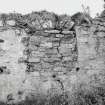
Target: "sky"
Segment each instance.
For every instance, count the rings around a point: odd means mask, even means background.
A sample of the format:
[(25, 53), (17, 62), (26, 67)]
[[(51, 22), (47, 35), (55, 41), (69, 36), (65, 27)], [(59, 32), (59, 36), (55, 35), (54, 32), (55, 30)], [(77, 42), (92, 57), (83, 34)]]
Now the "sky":
[(82, 3), (85, 7), (89, 6), (90, 8), (90, 13), (92, 17), (95, 17), (97, 13), (100, 13), (103, 9), (104, 0), (0, 0), (0, 13), (5, 13), (16, 12), (24, 14), (31, 13), (29, 12), (35, 11), (46, 10), (50, 12), (54, 12), (58, 14), (66, 14), (71, 15), (76, 14), (74, 13), (81, 11), (79, 12), (83, 11), (82, 6), (81, 7)]

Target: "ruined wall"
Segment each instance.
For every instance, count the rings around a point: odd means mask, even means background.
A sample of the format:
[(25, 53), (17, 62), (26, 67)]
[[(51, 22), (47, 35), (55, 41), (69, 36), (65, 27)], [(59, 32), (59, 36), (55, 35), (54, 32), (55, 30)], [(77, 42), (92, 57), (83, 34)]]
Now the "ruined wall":
[(73, 26), (73, 22), (72, 22), (70, 17), (65, 15), (59, 16), (54, 15), (56, 14), (45, 12), (40, 12), (38, 13), (32, 13), (32, 14), (21, 17), (21, 16), (11, 14), (7, 16), (3, 15), (1, 16), (0, 27), (1, 32), (0, 33), (0, 41), (1, 39), (0, 46), (0, 57), (1, 61), (0, 66), (0, 81), (1, 79), (0, 86), (0, 90), (1, 88), (0, 95), (0, 100), (6, 101), (8, 103), (14, 102), (18, 102), (24, 100), (25, 100), (26, 96), (30, 97), (33, 93), (34, 96), (38, 94), (44, 95), (53, 94), (61, 94), (66, 88), (66, 87), (63, 82), (64, 81), (66, 80), (68, 74), (75, 69), (75, 66), (77, 62), (77, 56), (76, 39), (76, 35), (75, 31), (71, 30), (70, 30)]
[(86, 69), (89, 70), (96, 70), (94, 71), (101, 69), (99, 70), (104, 70), (105, 66), (104, 61), (105, 63), (104, 58), (105, 58), (104, 53), (104, 46), (105, 48), (104, 43), (105, 39), (104, 38), (105, 36), (104, 29), (105, 31), (104, 26), (105, 22), (104, 21), (102, 22), (99, 21), (103, 19), (94, 19), (93, 22), (94, 23), (90, 26), (89, 27), (83, 26), (76, 27), (77, 42), (78, 50), (78, 63), (80, 67), (84, 70)]
[[(79, 88), (82, 89), (81, 82), (87, 89), (91, 85), (96, 85), (93, 77), (91, 77), (94, 73), (98, 74), (100, 72), (104, 71), (105, 66), (104, 61), (104, 36), (104, 30), (105, 32), (104, 26), (105, 22), (100, 19), (93, 19), (91, 24), (88, 18), (83, 17), (84, 15), (79, 16), (79, 19), (74, 19), (75, 21), (69, 16), (65, 15), (57, 16), (56, 14), (43, 11), (41, 12), (35, 12), (23, 16), (19, 14), (8, 14), (10, 15), (2, 14), (0, 17), (0, 75), (0, 101), (9, 104), (23, 102), (26, 100), (31, 99), (38, 100), (39, 104), (43, 99), (46, 104), (44, 105), (51, 105), (50, 101), (48, 101), (52, 97), (56, 95), (62, 95), (62, 98), (65, 94), (68, 94), (68, 98), (66, 96), (66, 99), (70, 98), (72, 96), (74, 97), (75, 95), (71, 95), (73, 92), (78, 90)], [(70, 105), (79, 105), (75, 104), (75, 100), (71, 99), (73, 100), (69, 101), (73, 103)], [(31, 104), (27, 102), (24, 104), (28, 103), (27, 105)], [(58, 99), (57, 96), (54, 100)], [(60, 101), (61, 103), (65, 101)], [(55, 103), (54, 105), (59, 105)], [(48, 103), (45, 102), (50, 102)], [(47, 96), (47, 100), (46, 99)]]

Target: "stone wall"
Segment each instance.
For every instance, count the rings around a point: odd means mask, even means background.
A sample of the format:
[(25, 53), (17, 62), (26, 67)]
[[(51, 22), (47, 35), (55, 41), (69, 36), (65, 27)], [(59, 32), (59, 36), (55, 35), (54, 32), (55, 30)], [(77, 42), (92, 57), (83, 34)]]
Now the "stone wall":
[[(71, 29), (74, 25), (73, 22), (70, 17), (65, 15), (59, 16), (53, 13), (49, 13), (45, 11), (41, 12), (37, 12), (22, 16), (18, 14), (1, 15), (0, 26), (0, 30), (1, 30), (0, 34), (1, 44), (0, 42), (1, 48), (0, 55), (1, 62), (0, 67), (0, 77), (2, 82), (0, 82), (1, 91), (0, 92), (0, 100), (8, 101), (6, 103), (17, 102), (24, 100), (27, 95), (28, 97), (32, 94), (36, 95), (37, 97), (37, 94), (47, 95), (51, 93), (51, 91), (56, 91), (51, 94), (60, 94), (64, 91), (66, 87), (63, 82), (69, 73), (75, 69), (75, 66), (77, 62), (77, 58), (76, 37), (76, 32)], [(18, 94), (20, 91), (21, 95)]]
[[(30, 103), (26, 104), (28, 99), (28, 102), (33, 102), (32, 98), (36, 101), (41, 102), (41, 100), (44, 100), (45, 105), (51, 105), (50, 101), (52, 100), (52, 97), (57, 97), (55, 100), (58, 102), (58, 96), (62, 96), (69, 95), (65, 98), (70, 100), (70, 98), (75, 96), (74, 94), (78, 89), (82, 89), (84, 83), (86, 88), (90, 88), (91, 85), (95, 86), (96, 84), (94, 80), (92, 75), (104, 71), (105, 66), (104, 59), (105, 54), (104, 53), (104, 31), (105, 33), (104, 25), (105, 23), (103, 19), (99, 18), (89, 21), (87, 16), (85, 19), (84, 15), (79, 13), (79, 16), (75, 15), (72, 17), (65, 15), (58, 16), (58, 15), (44, 11), (40, 12), (34, 12), (30, 14), (25, 15), (17, 14), (1, 14), (0, 19), (0, 101), (9, 104), (22, 102), (26, 101), (25, 105), (30, 105)], [(75, 102), (73, 99), (69, 102)], [(70, 105), (79, 105), (73, 103)], [(60, 105), (55, 103), (54, 105)]]
[(105, 29), (104, 30), (105, 24), (104, 26), (105, 22), (104, 21), (102, 22), (100, 22), (100, 20), (103, 21), (102, 20), (100, 17), (99, 19), (95, 19), (94, 18), (93, 23), (92, 25), (88, 27), (80, 26), (78, 27), (77, 25), (76, 30), (77, 41), (78, 51), (78, 61), (79, 65), (82, 69), (93, 70), (104, 70), (105, 67), (104, 64), (105, 66), (104, 61), (105, 63), (104, 58), (105, 58), (104, 55), (104, 40), (105, 42), (104, 36), (105, 38), (104, 34), (105, 35), (104, 31)]

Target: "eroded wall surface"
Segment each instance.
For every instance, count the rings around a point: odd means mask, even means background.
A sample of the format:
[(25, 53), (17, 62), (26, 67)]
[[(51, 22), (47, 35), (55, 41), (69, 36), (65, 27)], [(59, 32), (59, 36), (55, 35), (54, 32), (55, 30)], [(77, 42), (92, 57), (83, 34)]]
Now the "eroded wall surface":
[(25, 100), (26, 96), (31, 97), (32, 95), (37, 96), (37, 94), (45, 95), (52, 94), (61, 94), (64, 90), (65, 92), (66, 87), (63, 82), (64, 81), (65, 81), (69, 74), (75, 67), (77, 60), (76, 38), (75, 32), (69, 29), (73, 27), (73, 23), (70, 18), (69, 16), (63, 15), (59, 17), (52, 13), (44, 12), (40, 12), (42, 13), (32, 13), (30, 17), (30, 15), (26, 16), (24, 16), (24, 19), (19, 19), (19, 16), (16, 20), (15, 17), (10, 15), (6, 17), (6, 20), (2, 20), (2, 17), (0, 23), (1, 26), (0, 29), (1, 30), (0, 35), (1, 43), (0, 41), (1, 51), (0, 50), (1, 57), (0, 72), (1, 72), (0, 76), (1, 80), (0, 85), (1, 89), (0, 94), (0, 100), (6, 101), (8, 103), (14, 103), (19, 102), (23, 100)]
[(104, 71), (105, 66), (104, 57), (105, 56), (104, 51), (104, 46), (105, 42), (104, 41), (105, 37), (104, 30), (105, 32), (104, 26), (105, 22), (99, 21), (103, 19), (93, 19), (91, 24), (87, 22), (87, 17), (84, 24), (81, 19), (77, 20), (82, 22), (78, 25), (75, 21), (72, 20), (70, 16), (65, 15), (57, 16), (56, 14), (43, 11), (44, 12), (37, 12), (22, 16), (19, 14), (1, 15), (0, 19), (0, 100), (8, 104), (15, 103), (23, 102), (25, 100), (34, 98), (37, 99), (37, 98), (42, 99), (46, 97), (52, 97), (55, 95), (62, 94), (67, 92), (70, 97), (75, 88), (76, 90), (81, 82), (85, 83), (87, 87), (95, 84), (93, 77), (91, 80), (91, 75)]

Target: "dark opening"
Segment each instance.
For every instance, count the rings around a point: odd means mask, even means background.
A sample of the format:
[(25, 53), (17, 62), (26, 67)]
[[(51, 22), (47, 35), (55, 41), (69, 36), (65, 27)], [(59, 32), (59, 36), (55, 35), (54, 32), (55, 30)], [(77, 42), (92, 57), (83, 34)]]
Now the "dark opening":
[(51, 76), (54, 78), (56, 78), (56, 75), (54, 74)]
[(2, 39), (0, 39), (0, 43), (4, 43), (4, 40)]
[(78, 67), (77, 66), (76, 71), (79, 71), (81, 69)]
[(3, 73), (5, 69), (6, 71), (7, 67), (5, 66), (1, 66), (0, 69), (0, 73)]

